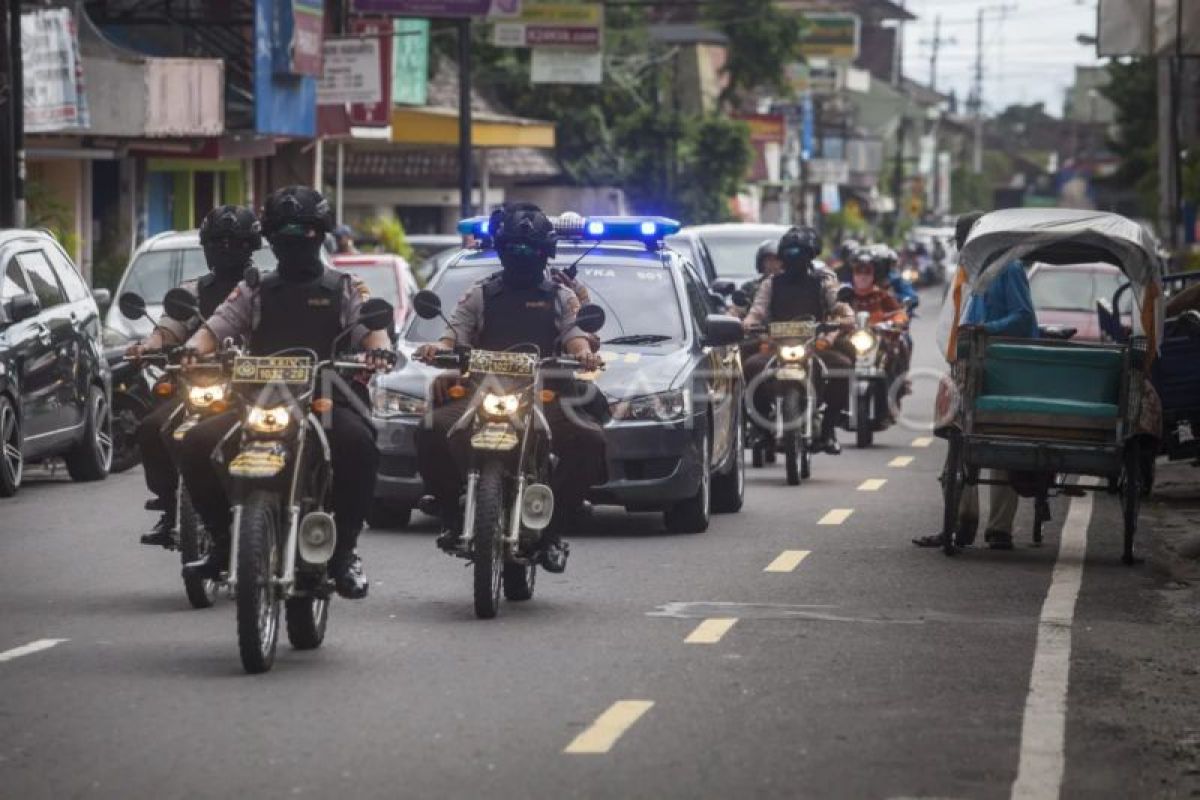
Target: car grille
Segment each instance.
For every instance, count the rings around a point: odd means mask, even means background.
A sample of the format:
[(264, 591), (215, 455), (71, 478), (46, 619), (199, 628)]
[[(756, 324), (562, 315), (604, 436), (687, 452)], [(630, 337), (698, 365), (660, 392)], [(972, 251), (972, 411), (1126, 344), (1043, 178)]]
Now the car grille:
[(625, 479), (637, 481), (662, 479), (667, 477), (675, 471), (679, 462), (679, 458), (652, 458), (648, 459), (627, 459), (619, 462)]

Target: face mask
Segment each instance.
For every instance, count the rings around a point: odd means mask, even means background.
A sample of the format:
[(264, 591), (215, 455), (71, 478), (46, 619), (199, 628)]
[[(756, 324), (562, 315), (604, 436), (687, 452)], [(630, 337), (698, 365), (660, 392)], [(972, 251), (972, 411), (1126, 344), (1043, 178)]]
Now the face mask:
[(323, 240), (317, 237), (280, 236), (270, 243), (278, 261), (278, 270), (281, 277), (286, 281), (302, 282), (314, 279), (322, 274), (324, 267), (319, 256)]
[(251, 262), (251, 253), (248, 243), (242, 240), (228, 239), (218, 239), (203, 246), (207, 266), (219, 278), (227, 280), (239, 279), (244, 270)]
[(853, 286), (856, 292), (861, 293), (865, 293), (871, 290), (874, 285), (874, 277), (873, 273), (855, 272), (852, 277)]
[(500, 260), (503, 267), (503, 279), (506, 284), (520, 288), (532, 286), (541, 281), (544, 276), (546, 260), (540, 251), (534, 247), (520, 242), (507, 245), (500, 252)]

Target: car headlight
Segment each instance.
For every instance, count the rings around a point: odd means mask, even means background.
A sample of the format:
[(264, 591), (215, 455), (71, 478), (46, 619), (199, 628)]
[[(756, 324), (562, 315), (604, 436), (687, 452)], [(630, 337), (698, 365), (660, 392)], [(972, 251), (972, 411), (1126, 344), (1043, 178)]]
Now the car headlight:
[(850, 342), (859, 355), (866, 355), (875, 345), (875, 336), (870, 332), (863, 330), (859, 330), (850, 336)]
[(379, 387), (375, 387), (371, 395), (373, 412), (377, 416), (386, 418), (397, 416), (423, 416), (427, 410), (427, 400), (423, 397), (419, 397)]
[(249, 430), (256, 433), (269, 434), (281, 433), (287, 429), (291, 421), (290, 413), (286, 404), (274, 407), (264, 407), (254, 406), (250, 408), (246, 420), (246, 425)]
[(790, 346), (784, 346), (780, 348), (779, 353), (780, 360), (788, 362), (799, 361), (805, 356), (806, 352), (804, 345), (794, 345)]
[(227, 387), (223, 384), (215, 384), (208, 386), (190, 386), (188, 394), (188, 403), (190, 407), (197, 409), (204, 409), (209, 407), (214, 403), (225, 400)]
[(667, 422), (681, 420), (690, 414), (691, 408), (690, 391), (679, 389), (614, 402), (610, 403), (610, 412), (613, 418), (618, 420)]
[(488, 417), (502, 419), (517, 411), (521, 400), (517, 394), (500, 395), (488, 393), (484, 396), (481, 406), (484, 415)]

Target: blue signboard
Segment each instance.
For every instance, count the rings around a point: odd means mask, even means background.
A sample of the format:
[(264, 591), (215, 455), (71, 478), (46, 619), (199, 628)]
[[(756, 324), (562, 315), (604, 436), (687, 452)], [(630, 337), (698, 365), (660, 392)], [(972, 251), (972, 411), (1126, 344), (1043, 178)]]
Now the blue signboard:
[(294, 3), (300, 4), (305, 0), (255, 0), (255, 44), (254, 67), (255, 131), (259, 133), (287, 136), (311, 137), (316, 135), (316, 78), (303, 75), (276, 73), (275, 51), (278, 46), (291, 46), (291, 31), (287, 32), (287, 40), (280, 41), (284, 34), (278, 22), (284, 13), (291, 17)]

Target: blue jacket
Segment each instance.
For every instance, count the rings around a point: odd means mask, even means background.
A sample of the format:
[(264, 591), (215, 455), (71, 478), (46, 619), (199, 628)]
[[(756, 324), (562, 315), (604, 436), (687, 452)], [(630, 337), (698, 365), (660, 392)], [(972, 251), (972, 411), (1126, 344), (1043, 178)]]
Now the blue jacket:
[(983, 294), (972, 296), (962, 320), (962, 324), (982, 325), (989, 335), (1022, 338), (1038, 338), (1038, 325), (1025, 269), (1019, 260), (1008, 263)]
[(911, 308), (914, 309), (919, 305), (919, 295), (911, 283), (903, 278), (901, 274), (894, 272), (889, 275), (889, 283), (891, 291), (902, 304), (911, 301)]

